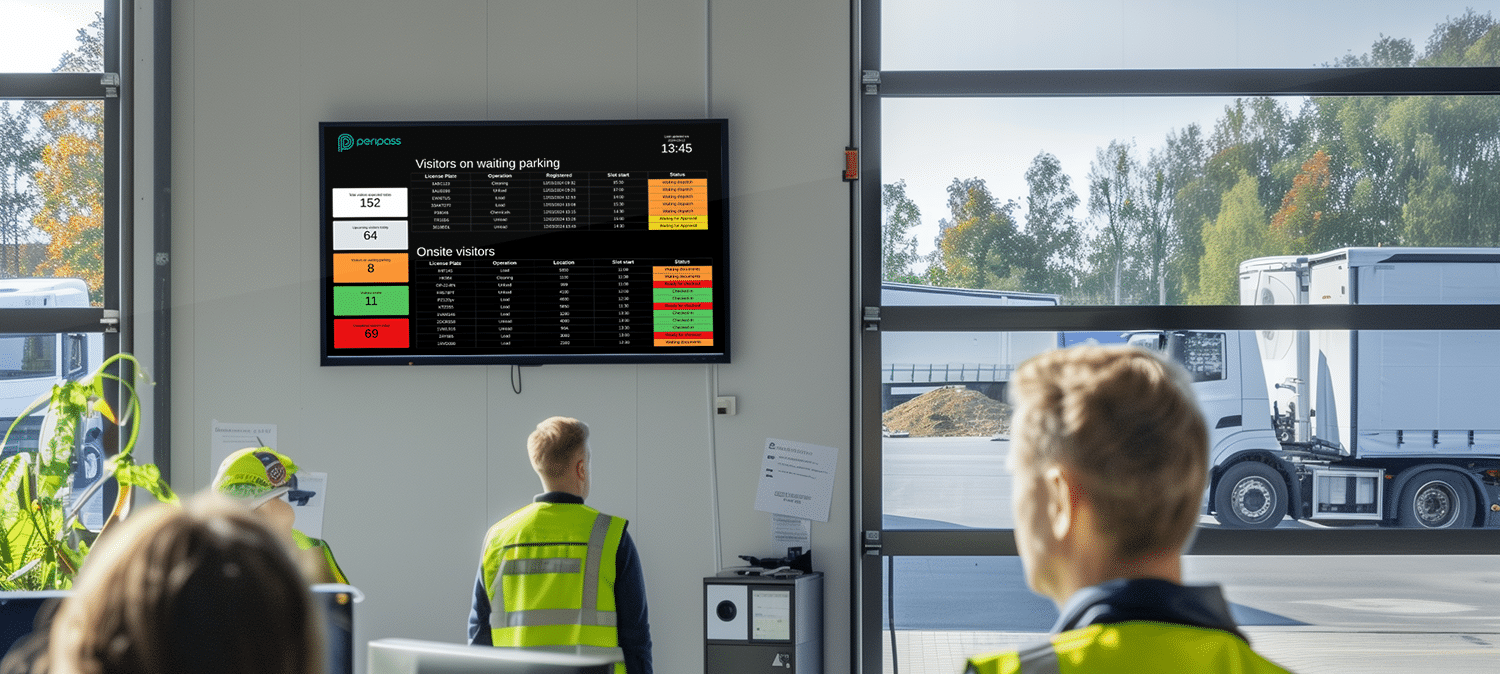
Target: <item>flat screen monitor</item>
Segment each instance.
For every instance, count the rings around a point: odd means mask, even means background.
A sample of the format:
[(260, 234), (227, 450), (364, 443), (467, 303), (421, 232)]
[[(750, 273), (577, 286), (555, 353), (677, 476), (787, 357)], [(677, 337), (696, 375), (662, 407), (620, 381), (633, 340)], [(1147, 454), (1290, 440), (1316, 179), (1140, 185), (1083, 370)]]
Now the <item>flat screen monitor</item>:
[(312, 596), (324, 614), (324, 644), (325, 670), (327, 674), (354, 674), (354, 604), (363, 598), (356, 588), (341, 584), (318, 584), (311, 587)]
[(367, 658), (368, 674), (613, 674), (614, 662), (604, 658), (526, 649), (474, 646), (406, 639), (389, 638), (369, 641)]
[(321, 288), (321, 364), (368, 365), (729, 362), (730, 290), (726, 119), (667, 120), (514, 122), (320, 122)]
[[(324, 617), (325, 663), (327, 674), (353, 674), (353, 605), (361, 598), (358, 590), (347, 585), (323, 584), (311, 587), (315, 603), (319, 605)], [(45, 633), (36, 632), (37, 628), (47, 628), (60, 600), (72, 594), (67, 590), (47, 591), (0, 591), (0, 655), (7, 654), (25, 640), (35, 637), (44, 637)]]
[(50, 624), (51, 617), (60, 601), (72, 593), (66, 590), (55, 590), (51, 591), (8, 591), (0, 592), (0, 655), (8, 654), (13, 648), (32, 635), (36, 628), (44, 628)]

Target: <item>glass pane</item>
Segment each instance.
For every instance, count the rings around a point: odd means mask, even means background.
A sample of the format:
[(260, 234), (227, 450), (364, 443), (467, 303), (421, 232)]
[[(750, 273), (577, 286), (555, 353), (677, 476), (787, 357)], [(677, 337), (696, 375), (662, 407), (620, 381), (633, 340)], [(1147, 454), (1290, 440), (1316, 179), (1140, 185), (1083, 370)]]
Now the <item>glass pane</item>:
[[(1050, 349), (1092, 343), (1137, 345), (1162, 351), (1194, 373), (1194, 390), (1209, 430), (1212, 481), (1205, 495), (1201, 526), (1248, 528), (1324, 528), (1332, 526), (1455, 528), (1500, 525), (1500, 419), (1492, 412), (1500, 406), (1500, 331), (1438, 331), (1141, 330), (1129, 332), (882, 332), (882, 505), (886, 529), (1011, 528), (1010, 409), (1004, 402), (1012, 372), (1027, 358)], [(1459, 296), (1473, 283), (1500, 279), (1500, 258), (1486, 264), (1458, 263), (1387, 264), (1362, 283), (1367, 295), (1398, 292), (1426, 275), (1441, 281), (1450, 296)], [(942, 295), (941, 289), (887, 286), (887, 305)], [(972, 303), (978, 292), (958, 289), (955, 303)]]
[[(0, 437), (0, 461), (23, 451), (35, 452), (42, 441), (43, 415), (41, 410), (22, 416), (29, 408), (45, 401), (55, 384), (65, 380), (78, 380), (90, 374), (103, 360), (103, 333), (45, 333), (41, 334), (0, 334)], [(82, 452), (74, 455), (72, 483), (78, 494), (103, 476), (104, 456), (101, 438), (103, 422), (96, 420), (83, 429)], [(84, 524), (95, 531), (103, 524), (107, 499), (100, 493), (91, 498), (81, 511)], [(16, 280), (0, 280), (0, 293)], [(59, 306), (54, 304), (34, 306)], [(6, 297), (0, 294), (0, 302)]]
[[(1033, 300), (1071, 305), (1264, 304), (1243, 282), (1247, 272), (1351, 247), (1500, 247), (1500, 112), (1500, 97), (1375, 97), (891, 99), (883, 100), (883, 279), (894, 282), (1039, 293)], [(1413, 285), (1388, 303), (1449, 303), (1439, 286)], [(1368, 303), (1362, 295), (1265, 297), (1274, 302)], [(1466, 294), (1463, 303), (1500, 303), (1500, 282)]]
[[(886, 558), (882, 560), (881, 642), (883, 646), (884, 672), (954, 674), (962, 671), (965, 658), (975, 654), (1020, 648), (1043, 639), (1059, 615), (1053, 603), (1027, 589), (1019, 557), (924, 556)], [(894, 654), (892, 648), (891, 607), (894, 611)], [(894, 565), (894, 585), (890, 571)], [(893, 660), (900, 668), (893, 671)]]
[(0, 101), (0, 308), (42, 306), (102, 306), (104, 221), (103, 198), (103, 104), (98, 101)]
[(882, 69), (892, 70), (1152, 69), (1171, 68), (1303, 68), (1319, 66), (1455, 66), (1494, 65), (1494, 50), (1470, 49), (1494, 27), (1495, 1), (1326, 0), (1314, 3), (1289, 0), (1060, 0), (1041, 3), (1018, 0), (885, 0), (882, 4)]
[[(92, 63), (97, 57), (80, 60), (77, 56), (64, 58), (64, 53), (81, 51), (97, 53), (102, 43), (98, 26), (91, 26), (103, 11), (102, 0), (50, 0), (43, 2), (28, 0), (0, 0), (0, 15), (6, 19), (0, 22), (0, 73), (30, 73), (68, 71), (102, 72), (102, 63)], [(87, 36), (82, 42), (79, 38), (80, 30), (84, 30)]]
[[(1235, 620), (1259, 653), (1294, 671), (1394, 671), (1491, 672), (1500, 653), (1500, 644), (1490, 636), (1500, 629), (1500, 575), (1489, 556), (1195, 557), (1184, 559), (1184, 579), (1188, 584), (1217, 583), (1224, 587)], [(885, 672), (948, 674), (961, 671), (964, 660), (973, 655), (1028, 646), (1043, 640), (1058, 615), (1053, 603), (1027, 590), (1019, 558), (969, 557), (894, 557), (894, 581), (883, 571), (881, 634)], [(894, 604), (894, 654), (890, 618), (886, 605)]]

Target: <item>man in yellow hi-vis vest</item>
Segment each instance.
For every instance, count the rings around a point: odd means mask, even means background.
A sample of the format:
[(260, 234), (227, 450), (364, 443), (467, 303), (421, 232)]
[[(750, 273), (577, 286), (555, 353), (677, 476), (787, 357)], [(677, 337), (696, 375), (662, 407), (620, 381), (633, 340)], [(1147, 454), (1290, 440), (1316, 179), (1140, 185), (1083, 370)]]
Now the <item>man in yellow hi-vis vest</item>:
[(590, 487), (588, 426), (576, 419), (554, 416), (541, 422), (528, 438), (528, 454), (545, 490), (532, 503), (499, 521), (486, 535), (471, 607), (468, 632), (470, 644), (549, 649), (617, 658), (616, 674), (652, 674), (651, 647), (644, 582), (640, 559), (622, 518), (609, 516), (583, 504)]
[(1207, 432), (1186, 371), (1151, 352), (1133, 347), (1075, 347), (1046, 353), (1026, 361), (1013, 375), (1009, 389), (1013, 410), (1010, 461), (1016, 544), (1030, 588), (1056, 602), (1061, 614), (1049, 640), (1027, 649), (972, 657), (967, 671), (979, 674), (1008, 673), (1279, 673), (1287, 671), (1254, 652), (1234, 622), (1218, 585), (1182, 586), (1181, 555), (1195, 528), (1208, 473)]

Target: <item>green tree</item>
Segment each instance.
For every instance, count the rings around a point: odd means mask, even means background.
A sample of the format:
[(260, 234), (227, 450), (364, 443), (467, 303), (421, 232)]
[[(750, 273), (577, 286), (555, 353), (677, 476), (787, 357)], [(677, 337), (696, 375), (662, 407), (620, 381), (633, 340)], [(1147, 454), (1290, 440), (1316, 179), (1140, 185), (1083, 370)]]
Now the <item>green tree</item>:
[[(1485, 54), (1493, 48), (1497, 24), (1490, 13), (1478, 14), (1471, 8), (1457, 18), (1450, 17), (1436, 27), (1429, 39), (1423, 54), (1418, 60), (1418, 66), (1468, 66), (1493, 65), (1493, 60), (1487, 60)], [(1478, 52), (1472, 51), (1476, 45), (1483, 45)]]
[(1010, 275), (1009, 261), (1006, 256), (1006, 248), (1011, 242), (1015, 228), (1011, 213), (1015, 206), (1014, 202), (998, 203), (982, 179), (973, 178), (965, 180), (955, 179), (948, 189), (951, 218), (939, 236), (934, 278), (946, 285), (970, 288), (999, 288), (1002, 280)]
[(1197, 290), (1188, 300), (1193, 304), (1238, 304), (1238, 274), (1240, 262), (1257, 257), (1284, 253), (1283, 249), (1268, 249), (1267, 233), (1268, 229), (1263, 207), (1257, 197), (1257, 179), (1246, 172), (1235, 186), (1224, 196), (1220, 213), (1216, 220), (1205, 227), (1203, 235), (1204, 254), (1199, 263), (1199, 282)]
[(38, 125), (43, 104), (36, 101), (24, 101), (13, 111), (10, 102), (0, 103), (0, 276), (15, 277), (29, 273), (33, 267), (23, 267), (22, 258), (23, 242), (29, 239), (32, 228), (29, 221), (39, 204), (38, 194), (32, 186), (32, 177), (39, 165), (44, 144), (33, 129)]
[(915, 283), (922, 281), (914, 272), (913, 266), (920, 258), (917, 238), (910, 233), (919, 226), (921, 221), (920, 210), (907, 194), (905, 181), (901, 180), (895, 183), (882, 185), (882, 280)]
[(1011, 251), (1020, 270), (1020, 290), (1064, 294), (1071, 292), (1077, 283), (1077, 259), (1082, 240), (1081, 225), (1073, 214), (1081, 201), (1072, 188), (1070, 176), (1063, 172), (1058, 157), (1042, 151), (1034, 158), (1024, 174), (1028, 188), (1024, 229), (1016, 234)]
[(1136, 178), (1139, 170), (1132, 154), (1134, 144), (1112, 141), (1107, 147), (1098, 149), (1089, 174), (1089, 212), (1096, 220), (1097, 233), (1096, 247), (1110, 266), (1112, 274), (1112, 301), (1116, 306), (1122, 303), (1123, 278), (1129, 241), (1135, 232), (1138, 213), (1134, 198)]
[(1202, 229), (1204, 224), (1214, 219), (1219, 209), (1221, 190), (1207, 177), (1206, 168), (1209, 157), (1207, 143), (1200, 126), (1194, 122), (1180, 131), (1168, 132), (1159, 162), (1165, 173), (1169, 189), (1175, 190), (1170, 210), (1173, 231), (1174, 251), (1169, 257), (1165, 276), (1177, 282), (1167, 284), (1167, 303), (1179, 303), (1196, 290), (1197, 266), (1202, 254)]

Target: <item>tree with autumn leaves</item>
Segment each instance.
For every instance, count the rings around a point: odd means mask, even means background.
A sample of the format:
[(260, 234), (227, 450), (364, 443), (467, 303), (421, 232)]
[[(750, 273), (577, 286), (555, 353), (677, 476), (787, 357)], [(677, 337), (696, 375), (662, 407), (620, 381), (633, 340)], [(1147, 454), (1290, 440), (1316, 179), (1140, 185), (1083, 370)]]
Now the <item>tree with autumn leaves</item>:
[[(73, 277), (85, 280), (95, 305), (102, 304), (104, 231), (104, 107), (101, 101), (63, 101), (52, 102), (26, 101), (18, 104), (0, 103), (0, 277)], [(78, 47), (62, 55), (55, 72), (103, 72), (103, 18), (96, 13), (94, 21), (77, 32)]]
[(43, 203), (31, 223), (50, 237), (45, 258), (36, 269), (36, 276), (53, 277), (75, 277), (84, 280), (90, 289), (91, 299), (97, 304), (102, 297), (103, 279), (103, 233), (102, 176), (103, 132), (102, 105), (95, 101), (64, 101), (52, 105), (42, 115), (42, 125), (52, 140), (42, 150), (41, 169), (33, 176)]
[[(94, 304), (102, 303), (104, 260), (103, 192), (104, 140), (103, 104), (99, 101), (58, 101), (41, 113), (41, 127), (46, 143), (41, 152), (40, 167), (33, 177), (41, 202), (31, 224), (48, 236), (45, 258), (35, 269), (35, 275), (47, 277), (75, 277), (86, 281)], [(79, 47), (61, 58), (57, 72), (103, 72), (102, 17), (96, 14), (96, 20), (78, 33)]]

